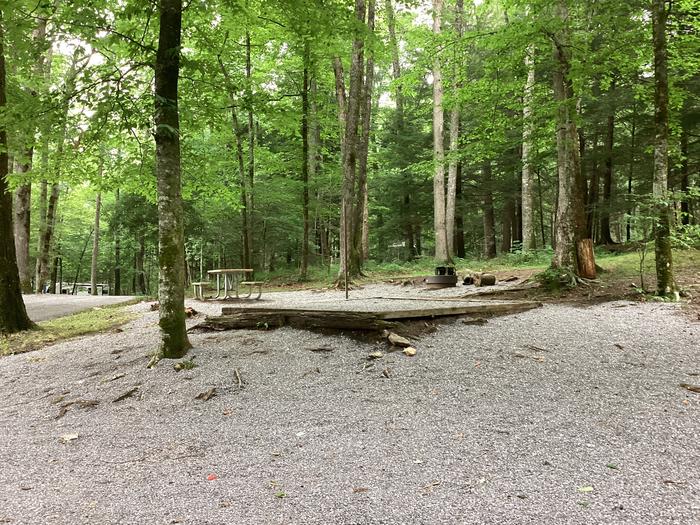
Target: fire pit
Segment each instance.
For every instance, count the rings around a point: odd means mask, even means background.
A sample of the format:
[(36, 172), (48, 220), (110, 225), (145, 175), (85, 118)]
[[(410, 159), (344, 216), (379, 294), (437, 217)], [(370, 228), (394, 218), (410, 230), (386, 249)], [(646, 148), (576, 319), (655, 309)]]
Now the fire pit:
[(456, 286), (458, 279), (455, 268), (451, 266), (440, 266), (435, 268), (435, 275), (427, 277), (426, 280), (427, 288), (432, 289), (438, 289)]

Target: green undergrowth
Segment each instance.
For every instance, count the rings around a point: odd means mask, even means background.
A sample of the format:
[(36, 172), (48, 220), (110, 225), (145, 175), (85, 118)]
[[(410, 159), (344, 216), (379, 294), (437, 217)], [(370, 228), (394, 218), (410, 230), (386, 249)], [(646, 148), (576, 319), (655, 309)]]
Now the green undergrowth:
[(7, 336), (0, 336), (0, 356), (22, 353), (40, 349), (50, 344), (84, 335), (101, 332), (116, 328), (136, 318), (137, 314), (127, 310), (126, 306), (135, 302), (94, 308), (90, 310), (59, 318), (38, 323), (37, 328)]

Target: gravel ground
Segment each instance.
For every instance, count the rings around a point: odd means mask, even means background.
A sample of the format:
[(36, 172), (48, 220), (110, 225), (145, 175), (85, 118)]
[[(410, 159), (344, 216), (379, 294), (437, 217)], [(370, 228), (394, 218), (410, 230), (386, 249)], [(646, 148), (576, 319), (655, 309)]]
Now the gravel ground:
[[(480, 524), (700, 524), (700, 395), (679, 387), (680, 382), (700, 384), (700, 325), (682, 316), (673, 305), (618, 302), (586, 307), (555, 305), (491, 320), (484, 326), (466, 325), (456, 318), (440, 324), (437, 331), (416, 340), (417, 356), (410, 358), (396, 351), (370, 364), (368, 353), (389, 348), (383, 344), (290, 329), (192, 334), (194, 369), (177, 372), (164, 360), (154, 370), (144, 368), (158, 342), (157, 317), (144, 303), (131, 307), (144, 315), (120, 331), (65, 342), (37, 352), (0, 359), (0, 523), (25, 524), (442, 524), (467, 523)], [(267, 301), (299, 304), (311, 297), (340, 301), (341, 292), (266, 294)], [(379, 286), (352, 293), (355, 298), (394, 295), (400, 288)], [(219, 303), (192, 303), (201, 312), (218, 313)], [(194, 398), (214, 386), (217, 394), (206, 402)], [(138, 386), (134, 396), (114, 403), (118, 396)], [(239, 389), (236, 369), (245, 384)]]

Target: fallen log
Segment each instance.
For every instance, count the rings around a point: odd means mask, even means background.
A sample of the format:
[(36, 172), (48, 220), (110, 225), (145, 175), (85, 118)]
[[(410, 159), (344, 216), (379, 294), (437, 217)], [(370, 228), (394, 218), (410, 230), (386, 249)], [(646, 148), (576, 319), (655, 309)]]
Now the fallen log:
[(223, 309), (222, 316), (207, 317), (205, 321), (196, 327), (217, 330), (240, 329), (262, 329), (277, 328), (283, 326), (306, 329), (313, 328), (328, 328), (342, 330), (378, 331), (395, 327), (396, 323), (380, 319), (376, 313), (370, 312), (355, 312), (300, 310), (252, 309), (230, 310), (232, 309)]
[(495, 275), (487, 273), (478, 273), (473, 276), (474, 278), (474, 285), (478, 287), (488, 286), (492, 286), (496, 284), (496, 279)]

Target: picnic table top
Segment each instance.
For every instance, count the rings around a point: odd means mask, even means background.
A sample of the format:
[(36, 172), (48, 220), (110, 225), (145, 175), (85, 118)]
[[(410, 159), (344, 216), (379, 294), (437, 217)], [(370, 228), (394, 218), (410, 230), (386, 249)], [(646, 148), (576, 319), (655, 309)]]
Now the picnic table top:
[(206, 273), (213, 274), (235, 273), (245, 273), (254, 272), (254, 269), (245, 268), (241, 269), (240, 268), (238, 269), (220, 269), (210, 270)]

